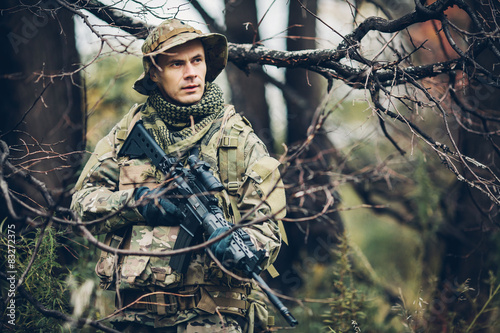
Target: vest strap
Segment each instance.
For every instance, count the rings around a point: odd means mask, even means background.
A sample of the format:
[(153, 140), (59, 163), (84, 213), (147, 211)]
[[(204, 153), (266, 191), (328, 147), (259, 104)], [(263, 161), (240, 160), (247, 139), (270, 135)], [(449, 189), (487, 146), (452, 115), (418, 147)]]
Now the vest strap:
[[(247, 301), (247, 288), (235, 288), (231, 289), (231, 293), (239, 293), (243, 295), (242, 299), (218, 296), (213, 296), (212, 292), (220, 291), (224, 292), (228, 289), (221, 286), (197, 286), (193, 289), (189, 288), (185, 290), (175, 291), (166, 291), (146, 292), (131, 290), (122, 293), (123, 308), (133, 310), (143, 310), (160, 315), (173, 315), (180, 311), (193, 309), (195, 308), (213, 314), (218, 310), (221, 312), (227, 312), (244, 316), (251, 304)], [(224, 310), (228, 308), (235, 308), (239, 310), (238, 313), (230, 310)]]
[(253, 131), (250, 126), (245, 126), (237, 122), (236, 122), (224, 129), (225, 133), (223, 136), (219, 146), (219, 158), (220, 164), (226, 163), (227, 167), (225, 171), (221, 167), (221, 177), (224, 185), (230, 196), (235, 196), (241, 184), (241, 180), (245, 173), (244, 165), (245, 161), (244, 146), (248, 136)]

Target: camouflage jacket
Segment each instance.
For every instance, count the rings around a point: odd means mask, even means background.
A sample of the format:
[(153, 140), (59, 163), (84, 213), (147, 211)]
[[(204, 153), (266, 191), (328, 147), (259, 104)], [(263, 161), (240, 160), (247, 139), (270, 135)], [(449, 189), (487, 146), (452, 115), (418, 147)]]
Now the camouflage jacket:
[[(175, 144), (167, 153), (175, 155), (180, 149), (201, 143), (201, 159), (209, 163), (216, 176), (220, 177), (226, 188), (218, 197), (228, 220), (238, 224), (245, 212), (251, 212), (244, 222), (257, 218), (262, 221), (244, 228), (258, 248), (265, 248), (269, 256), (261, 268), (266, 269), (276, 258), (281, 242), (280, 230), (277, 221), (285, 215), (285, 196), (278, 169), (279, 162), (270, 157), (264, 145), (253, 132), (249, 124), (230, 106), (226, 106), (217, 119), (205, 129), (195, 135)], [(154, 178), (144, 178), (144, 171), (152, 167), (147, 159), (118, 158), (117, 154), (127, 136), (129, 129), (141, 113), (135, 106), (96, 146), (77, 183), (71, 206), (81, 217), (83, 221), (101, 220), (97, 223), (90, 224), (88, 228), (94, 234), (106, 233), (106, 243), (114, 247), (145, 251), (163, 251), (173, 249), (179, 226), (149, 226), (134, 206), (134, 188), (140, 186), (154, 186), (159, 181)], [(125, 256), (116, 261), (111, 253), (102, 253), (96, 268), (105, 289), (117, 282), (120, 289), (169, 289), (192, 285), (214, 285), (237, 286), (242, 284), (223, 272), (202, 251), (193, 253), (188, 271), (184, 276), (172, 270), (169, 264), (170, 257)]]

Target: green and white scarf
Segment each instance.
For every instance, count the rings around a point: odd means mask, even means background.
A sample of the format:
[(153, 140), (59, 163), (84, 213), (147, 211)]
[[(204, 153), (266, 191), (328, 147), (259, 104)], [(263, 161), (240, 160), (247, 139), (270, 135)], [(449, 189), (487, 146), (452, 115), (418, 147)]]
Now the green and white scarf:
[(156, 90), (150, 95), (142, 112), (142, 117), (144, 125), (153, 136), (160, 146), (167, 152), (169, 151), (168, 147), (173, 144), (189, 137), (198, 132), (216, 119), (224, 107), (223, 95), (222, 91), (218, 85), (214, 83), (207, 83), (205, 91), (201, 99), (198, 103), (187, 106), (181, 106), (170, 103), (164, 99), (159, 90)]
[[(224, 108), (223, 92), (218, 85), (214, 83), (207, 83), (204, 94), (198, 103), (187, 106), (181, 106), (173, 104), (165, 100), (159, 90), (155, 90), (147, 99), (145, 106), (141, 112), (141, 116), (144, 126), (153, 136), (155, 140), (167, 154), (171, 154), (175, 152), (182, 153), (203, 137), (209, 129), (214, 120), (221, 116)], [(149, 172), (143, 176), (153, 176), (158, 179), (162, 178), (154, 168)], [(190, 137), (193, 140), (188, 140), (189, 145), (182, 142)]]

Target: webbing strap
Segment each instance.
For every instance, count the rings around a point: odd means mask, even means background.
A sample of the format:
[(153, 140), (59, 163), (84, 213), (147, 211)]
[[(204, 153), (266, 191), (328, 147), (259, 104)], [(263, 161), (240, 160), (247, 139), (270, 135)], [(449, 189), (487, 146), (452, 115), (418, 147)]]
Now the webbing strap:
[[(236, 163), (235, 168), (236, 168), (235, 172), (237, 177), (238, 185), (241, 185), (241, 180), (244, 176), (245, 171), (245, 145), (248, 135), (253, 131), (250, 126), (245, 126), (240, 133), (238, 140), (238, 145), (239, 149), (237, 149)], [(236, 194), (237, 189), (234, 193)]]
[[(116, 249), (120, 248), (123, 242), (126, 231), (125, 230), (123, 237), (116, 234), (110, 233), (107, 234), (104, 243), (106, 245)], [(108, 252), (103, 250), (101, 250), (100, 258), (102, 259), (106, 259)]]
[(158, 315), (163, 315), (167, 314), (166, 307), (164, 304), (166, 304), (165, 298), (165, 294), (164, 294), (161, 293), (156, 295), (156, 306)]
[[(153, 295), (148, 292), (130, 291), (124, 292), (122, 295), (123, 305), (129, 309), (144, 310), (162, 315), (171, 315), (179, 311), (196, 308), (214, 314), (216, 311), (217, 307), (230, 308), (236, 308), (242, 310), (248, 310), (250, 305), (248, 301), (241, 299), (222, 297), (215, 297), (210, 294), (208, 290), (201, 286), (191, 291), (179, 291), (174, 293), (168, 292), (155, 292)], [(231, 292), (237, 292), (242, 291), (242, 288), (236, 288)], [(145, 296), (147, 294), (151, 295)]]
[(234, 223), (237, 224), (241, 221), (241, 214), (238, 208), (237, 207), (237, 197), (235, 196), (230, 195), (229, 198), (230, 203), (232, 210), (232, 211), (234, 218)]
[(236, 195), (236, 193), (240, 185), (241, 179), (245, 171), (244, 166), (245, 161), (244, 148), (248, 136), (252, 131), (251, 127), (242, 125), (238, 123), (233, 123), (222, 139), (219, 147), (220, 161), (227, 164), (227, 168), (221, 168), (221, 176), (228, 192), (232, 196)]
[(272, 278), (277, 278), (275, 277), (279, 276), (279, 273), (273, 264), (272, 264), (267, 267), (267, 270), (269, 274), (270, 274)]
[(140, 106), (133, 112), (136, 112), (129, 125), (127, 131), (127, 137), (128, 135), (137, 121), (139, 121), (141, 118), (141, 112), (139, 112), (142, 106)]
[(249, 303), (245, 300), (240, 300), (231, 298), (219, 297), (214, 297), (214, 300), (217, 305), (217, 306), (222, 307), (228, 307), (226, 308), (232, 307), (244, 310), (247, 310), (249, 307)]
[[(241, 131), (241, 130), (232, 126), (230, 130), (228, 135), (223, 137), (223, 143), (221, 146), (222, 150), (220, 151), (223, 153), (222, 160), (227, 163), (226, 174), (226, 184), (229, 195), (234, 195), (238, 187), (238, 182), (236, 170), (236, 167), (233, 167), (237, 160), (238, 141), (238, 137)], [(226, 141), (228, 143), (225, 146)]]

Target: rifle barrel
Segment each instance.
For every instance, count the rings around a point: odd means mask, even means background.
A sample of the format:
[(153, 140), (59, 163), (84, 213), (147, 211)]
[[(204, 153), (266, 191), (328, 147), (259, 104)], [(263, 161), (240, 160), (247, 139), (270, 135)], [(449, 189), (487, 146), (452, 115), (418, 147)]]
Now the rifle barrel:
[(255, 279), (263, 291), (264, 291), (271, 302), (280, 312), (282, 316), (286, 319), (288, 323), (291, 327), (295, 327), (299, 323), (293, 316), (288, 309), (280, 300), (270, 289), (266, 282), (257, 274), (254, 271), (252, 274), (253, 279)]

